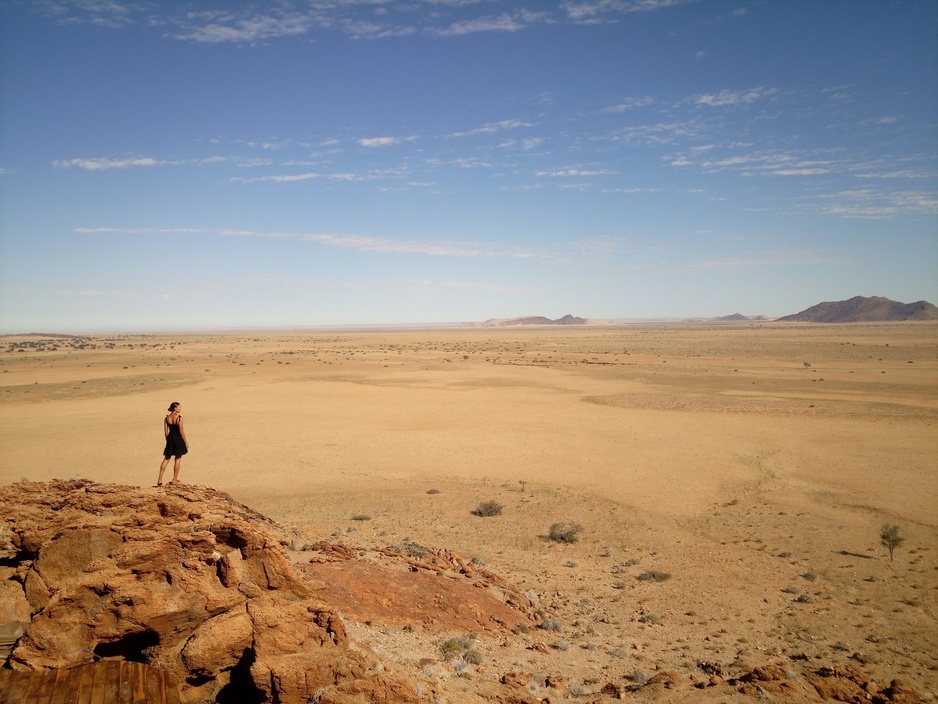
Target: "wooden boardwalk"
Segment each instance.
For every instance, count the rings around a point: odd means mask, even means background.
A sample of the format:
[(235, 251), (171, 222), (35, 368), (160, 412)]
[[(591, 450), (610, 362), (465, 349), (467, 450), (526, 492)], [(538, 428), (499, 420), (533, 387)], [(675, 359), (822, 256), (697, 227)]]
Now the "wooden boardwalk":
[(19, 671), (0, 669), (0, 704), (180, 704), (178, 688), (165, 671), (145, 664), (120, 660), (103, 660), (98, 662), (65, 670)]

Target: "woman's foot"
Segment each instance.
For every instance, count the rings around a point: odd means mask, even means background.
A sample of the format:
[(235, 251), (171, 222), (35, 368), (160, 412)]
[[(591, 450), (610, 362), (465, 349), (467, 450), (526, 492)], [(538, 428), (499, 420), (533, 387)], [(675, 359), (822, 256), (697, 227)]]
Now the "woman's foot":
[(162, 487), (163, 483), (161, 482), (159, 482), (155, 485), (153, 486), (157, 487)]

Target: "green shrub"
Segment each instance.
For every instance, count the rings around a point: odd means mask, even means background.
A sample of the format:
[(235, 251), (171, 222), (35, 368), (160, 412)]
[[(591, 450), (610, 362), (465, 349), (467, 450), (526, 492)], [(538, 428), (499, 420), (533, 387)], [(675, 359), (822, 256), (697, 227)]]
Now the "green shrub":
[(883, 524), (879, 537), (882, 545), (887, 548), (890, 557), (890, 561), (893, 561), (894, 553), (895, 549), (902, 545), (905, 539), (899, 534), (899, 529), (898, 525), (890, 524)]

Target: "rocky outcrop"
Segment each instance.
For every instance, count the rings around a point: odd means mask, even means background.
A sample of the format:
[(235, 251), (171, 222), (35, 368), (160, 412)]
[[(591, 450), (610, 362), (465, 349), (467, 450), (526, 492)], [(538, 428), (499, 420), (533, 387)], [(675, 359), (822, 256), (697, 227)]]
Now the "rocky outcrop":
[(911, 321), (938, 320), (938, 308), (925, 300), (907, 304), (880, 297), (868, 297), (856, 296), (848, 300), (831, 302), (823, 302), (795, 314), (776, 319), (780, 322), (846, 323), (867, 322)]
[(350, 648), (344, 624), (336, 613), (311, 595), (309, 587), (295, 575), (269, 520), (212, 488), (183, 485), (158, 491), (75, 480), (17, 484), (0, 488), (0, 585), (0, 605), (7, 620), (27, 623), (10, 656), (8, 666), (20, 670), (65, 668), (111, 657), (159, 666), (181, 684), (186, 701), (293, 702), (416, 702), (412, 687), (387, 675), (377, 661), (358, 648)]

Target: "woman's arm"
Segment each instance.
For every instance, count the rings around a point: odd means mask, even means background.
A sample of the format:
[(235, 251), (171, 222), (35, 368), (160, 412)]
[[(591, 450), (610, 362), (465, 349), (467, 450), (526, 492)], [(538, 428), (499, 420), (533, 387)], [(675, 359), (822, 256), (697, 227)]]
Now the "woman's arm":
[(170, 431), (168, 421), (168, 416), (164, 418), (164, 439), (168, 437)]
[(183, 439), (185, 443), (188, 449), (189, 444), (187, 439), (185, 433), (182, 416), (179, 416), (177, 422), (179, 428), (180, 434)]

